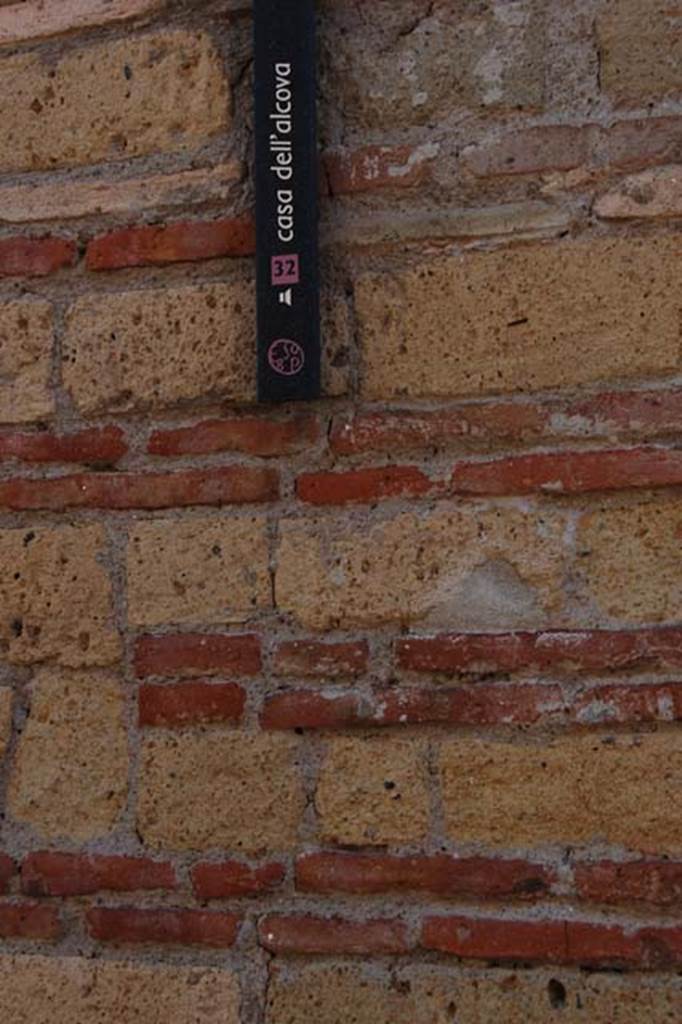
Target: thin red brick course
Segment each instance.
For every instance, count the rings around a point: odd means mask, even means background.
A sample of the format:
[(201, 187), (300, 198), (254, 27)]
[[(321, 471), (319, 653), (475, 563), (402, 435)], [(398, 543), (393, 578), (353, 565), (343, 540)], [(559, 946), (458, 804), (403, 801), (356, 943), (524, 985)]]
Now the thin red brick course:
[(365, 641), (332, 643), (310, 640), (283, 642), (276, 647), (273, 659), (273, 670), (277, 676), (292, 676), (318, 678), (335, 678), (362, 675), (367, 669), (369, 654), (369, 644)]
[(308, 728), (316, 729), (333, 728), (342, 728), (360, 724), (368, 724), (372, 719), (371, 714), (362, 714), (359, 698), (353, 694), (337, 696), (328, 696), (317, 691), (307, 691), (297, 690), (274, 695), (267, 698), (260, 719), (262, 727), (268, 729), (283, 729)]
[(571, 714), (577, 722), (584, 725), (627, 724), (661, 721), (679, 721), (682, 717), (682, 683), (656, 683), (631, 685), (615, 684), (592, 687), (577, 696)]
[(559, 404), (551, 409), (551, 419), (555, 436), (560, 437), (563, 430), (565, 436), (610, 436), (616, 434), (640, 436), (650, 438), (676, 434), (682, 429), (682, 389), (618, 392), (607, 392)]
[(6, 854), (0, 852), (0, 893), (6, 893), (9, 887), (9, 883), (16, 873), (16, 866), (13, 858)]
[(592, 125), (575, 126), (555, 124), (518, 130), (492, 142), (485, 142), (464, 152), (463, 161), (465, 168), (477, 176), (499, 176), (540, 173), (548, 171), (568, 171), (584, 164), (589, 160)]
[(79, 854), (45, 851), (30, 853), (24, 860), (21, 869), (21, 890), (29, 896), (70, 896), (85, 895), (105, 890), (126, 892), (140, 890), (173, 889), (176, 883), (174, 867), (169, 863), (142, 857)]
[(455, 857), (448, 855), (397, 856), (376, 853), (319, 852), (300, 856), (296, 863), (296, 885), (299, 890), (321, 893), (341, 893), (374, 894), (396, 891), (431, 893), (450, 898), (481, 899), (499, 899), (504, 898), (537, 899), (548, 895), (556, 878), (555, 873), (545, 866), (518, 859), (509, 860), (480, 857)]
[(0, 4), (0, 45), (13, 44), (82, 30), (97, 26), (126, 21), (153, 12), (161, 6), (158, 0), (108, 0), (104, 3), (99, 0), (74, 0), (64, 3), (47, 3), (43, 0), (10, 0), (9, 4)]
[(214, 505), (271, 501), (278, 497), (278, 477), (276, 471), (265, 468), (232, 466), (209, 470), (193, 470), (164, 474), (138, 473), (107, 473), (83, 474), (36, 480), (16, 479), (0, 483), (0, 508), (20, 510), (45, 510), (60, 511), (68, 508), (153, 509), (199, 505)]
[(400, 497), (421, 497), (438, 493), (442, 486), (431, 480), (418, 468), (410, 466), (389, 466), (358, 469), (340, 473), (328, 472), (313, 473), (300, 475), (296, 482), (296, 494), (303, 501), (314, 505), (341, 504), (352, 502), (371, 502)]
[(147, 684), (140, 687), (138, 699), (140, 726), (178, 727), (204, 723), (226, 722), (237, 723), (242, 717), (246, 695), (242, 687), (234, 683), (216, 683), (187, 682), (175, 684)]
[(682, 158), (682, 118), (674, 116), (618, 121), (605, 131), (604, 138), (607, 165), (622, 171), (634, 171), (657, 165), (679, 162)]
[[(608, 170), (634, 170), (662, 164), (678, 162), (682, 157), (681, 118), (672, 116), (618, 121), (606, 129), (590, 123), (579, 126), (555, 124), (520, 129), (503, 137), (471, 147), (463, 154), (463, 164), (474, 176), (483, 177), (570, 171), (583, 167), (594, 174)], [(594, 159), (600, 148), (603, 156)]]
[(56, 435), (48, 432), (28, 433), (10, 433), (0, 434), (0, 458), (36, 463), (55, 462), (95, 463), (110, 464), (115, 463), (127, 453), (128, 448), (123, 431), (117, 427), (109, 427), (88, 429), (71, 434)]
[(522, 921), (505, 919), (484, 919), (459, 916), (427, 917), (423, 923), (421, 943), (425, 948), (456, 955), (463, 958), (536, 963), (564, 963), (566, 959), (566, 923), (559, 920)]
[(328, 694), (315, 690), (293, 690), (272, 695), (266, 699), (261, 717), (262, 727), (270, 729), (314, 729), (431, 724), (466, 725), (486, 725), (533, 724), (539, 721), (564, 721), (569, 711), (559, 686), (552, 685), (476, 685), (466, 688), (406, 688), (388, 687), (375, 689), (370, 699), (354, 693)]
[(541, 721), (563, 719), (567, 709), (560, 687), (553, 685), (494, 685), (476, 684), (467, 688), (406, 688), (388, 687), (375, 691), (376, 711), (374, 721), (381, 725), (417, 724), (484, 725), (516, 724), (529, 725)]
[(55, 907), (34, 903), (24, 903), (20, 904), (6, 904), (0, 905), (0, 939), (17, 939), (53, 941), (60, 937), (61, 931), (61, 924), (59, 915)]
[(428, 160), (417, 147), (407, 145), (399, 146), (383, 146), (373, 145), (353, 150), (329, 150), (323, 154), (323, 164), (331, 195), (337, 195), (400, 188), (410, 188), (423, 183), (429, 172)]
[(682, 904), (682, 863), (665, 861), (641, 861), (621, 863), (608, 861), (602, 861), (595, 863), (577, 863), (574, 868), (575, 887), (581, 898), (594, 902), (608, 904), (646, 904), (659, 907), (678, 906)]
[(351, 416), (343, 415), (334, 420), (330, 437), (330, 446), (337, 455), (349, 455), (376, 452), (389, 453), (402, 450), (419, 450), (442, 447), (459, 441), (512, 440), (534, 439), (544, 435), (550, 410), (537, 405), (506, 402), (470, 405), (435, 411), (404, 410), (383, 412), (359, 412)]
[(73, 265), (76, 261), (77, 249), (74, 242), (59, 238), (39, 238), (14, 237), (0, 240), (0, 277), (22, 276), (27, 277), (35, 277), (46, 276), (60, 269)]
[(95, 239), (89, 243), (86, 256), (87, 269), (95, 271), (150, 265), (162, 265), (177, 262), (205, 260), (228, 256), (251, 256), (255, 251), (255, 229), (253, 219), (249, 216), (238, 218), (229, 218), (213, 221), (197, 221), (183, 222), (162, 226), (143, 226), (120, 229)]
[(398, 640), (396, 644), (397, 662), (400, 668), (417, 672), (458, 674), (469, 673), (554, 671), (563, 673), (613, 671), (661, 667), (682, 667), (682, 627), (663, 627), (628, 631), (607, 630), (525, 632), (490, 634), (459, 633), (445, 634), (432, 637), (412, 637)]
[(492, 444), (527, 443), (548, 440), (626, 436), (652, 438), (678, 434), (682, 429), (682, 390), (604, 392), (581, 399), (510, 402), (489, 401), (434, 410), (407, 409), (363, 412), (339, 415), (333, 422), (330, 438), (330, 447), (338, 455), (427, 451), (458, 445), (473, 448)]
[(86, 917), (89, 933), (95, 940), (124, 944), (168, 944), (225, 948), (231, 947), (235, 942), (240, 921), (239, 915), (223, 912), (186, 909), (148, 909), (109, 907), (93, 907), (88, 910)]
[(191, 871), (192, 886), (196, 897), (201, 900), (223, 899), (235, 897), (265, 895), (278, 888), (283, 882), (285, 875), (285, 867), (282, 863), (272, 862), (253, 867), (238, 861), (231, 860), (218, 863), (201, 863), (194, 866)]
[(682, 963), (682, 927), (653, 926), (631, 929), (616, 925), (568, 920), (529, 920), (491, 919), (451, 916), (425, 918), (422, 929), (422, 944), (425, 948), (455, 955), (464, 959), (481, 959), (489, 961), (568, 965), (591, 967), (636, 967), (646, 969), (670, 969)]
[(256, 675), (261, 670), (261, 657), (260, 638), (253, 634), (231, 635), (178, 634), (158, 637), (148, 635), (139, 638), (135, 646), (134, 662), (135, 672), (139, 677), (217, 674), (222, 673), (250, 676)]
[(538, 453), (483, 462), (460, 462), (453, 468), (452, 487), (455, 494), (485, 495), (525, 494), (541, 491), (545, 493), (579, 493), (637, 487), (647, 488), (682, 484), (682, 452), (673, 449), (639, 448), (605, 451)]
[(209, 454), (226, 451), (234, 451), (264, 457), (268, 457), (291, 454), (304, 450), (318, 440), (320, 432), (319, 420), (316, 416), (298, 415), (285, 420), (274, 420), (261, 417), (238, 417), (204, 421), (191, 426), (155, 431), (150, 437), (148, 448), (150, 454), (160, 456), (181, 456), (197, 454)]

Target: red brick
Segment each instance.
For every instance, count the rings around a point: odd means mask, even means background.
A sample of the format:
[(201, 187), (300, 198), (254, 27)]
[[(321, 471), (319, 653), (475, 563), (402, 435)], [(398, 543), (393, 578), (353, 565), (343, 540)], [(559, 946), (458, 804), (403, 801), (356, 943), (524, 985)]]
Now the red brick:
[(184, 222), (161, 226), (144, 226), (121, 229), (95, 239), (88, 244), (86, 259), (87, 269), (95, 271), (149, 265), (162, 265), (177, 262), (205, 260), (228, 256), (251, 256), (255, 251), (255, 229), (252, 217), (242, 217), (200, 222)]
[(548, 171), (567, 171), (583, 165), (588, 161), (590, 149), (591, 125), (577, 127), (557, 124), (515, 131), (502, 137), (470, 148), (463, 155), (463, 165), (476, 176), (493, 176), (540, 173)]
[(0, 240), (0, 277), (11, 276), (40, 277), (48, 275), (60, 269), (74, 264), (77, 252), (75, 243), (59, 238), (30, 238), (14, 237)]
[(170, 863), (142, 857), (91, 855), (42, 851), (28, 854), (23, 862), (21, 870), (21, 886), (24, 893), (33, 897), (50, 896), (73, 896), (90, 894), (105, 890), (123, 892), (140, 890), (173, 889), (176, 884), (175, 871)]
[(594, 902), (613, 905), (635, 903), (642, 903), (660, 907), (678, 906), (682, 904), (682, 863), (663, 861), (642, 861), (622, 863), (607, 861), (575, 864), (574, 873), (576, 889), (581, 898)]
[(116, 462), (127, 453), (128, 448), (123, 431), (117, 427), (93, 428), (71, 434), (56, 435), (48, 432), (28, 433), (12, 433), (0, 434), (0, 458), (15, 459), (26, 462), (42, 463), (47, 462), (66, 462), (111, 464)]
[(236, 683), (184, 682), (172, 685), (166, 684), (157, 685), (147, 684), (140, 687), (138, 700), (140, 726), (180, 727), (204, 723), (225, 722), (238, 723), (242, 717), (245, 701), (245, 691)]
[(262, 727), (270, 729), (297, 729), (349, 728), (355, 726), (438, 724), (464, 725), (527, 724), (564, 718), (568, 711), (559, 686), (525, 685), (518, 686), (500, 685), (483, 686), (478, 684), (470, 688), (442, 689), (400, 689), (391, 686), (375, 690), (371, 703), (357, 694), (330, 695), (316, 691), (294, 690), (267, 697), (261, 717)]
[(364, 468), (340, 473), (326, 472), (303, 474), (296, 480), (296, 493), (301, 500), (315, 505), (338, 504), (353, 502), (370, 502), (399, 497), (420, 497), (437, 493), (439, 485), (430, 479), (418, 468), (410, 466), (387, 466), (374, 468)]
[(431, 893), (446, 897), (472, 899), (503, 899), (507, 898), (536, 899), (548, 895), (556, 877), (554, 872), (543, 865), (520, 860), (505, 860), (480, 857), (456, 857), (445, 855), (394, 856), (383, 854), (321, 852), (299, 856), (296, 865), (296, 885), (299, 890), (321, 893), (377, 894), (398, 891)]
[(661, 117), (617, 122), (604, 132), (604, 145), (608, 164), (615, 169), (629, 171), (662, 164), (679, 162), (682, 158), (682, 117)]
[(276, 471), (270, 469), (234, 466), (208, 470), (190, 470), (170, 474), (112, 473), (81, 474), (40, 480), (15, 479), (0, 483), (0, 507), (18, 510), (45, 510), (60, 511), (68, 508), (149, 509), (270, 501), (278, 496), (278, 479)]
[(254, 634), (236, 635), (226, 635), (178, 634), (158, 637), (148, 635), (139, 638), (135, 646), (134, 665), (136, 674), (140, 677), (159, 676), (197, 675), (225, 673), (249, 676), (257, 675), (261, 668), (260, 638)]
[(158, 10), (163, 5), (157, 0), (108, 0), (104, 3), (99, 0), (72, 0), (68, 3), (46, 4), (44, 0), (0, 0), (0, 45), (10, 44), (72, 32), (106, 24), (126, 21)]
[(191, 871), (192, 886), (196, 898), (201, 900), (224, 899), (234, 897), (263, 895), (271, 892), (281, 885), (285, 876), (285, 868), (283, 864), (273, 862), (254, 867), (237, 861), (232, 860), (219, 863), (201, 863), (194, 866)]
[(298, 690), (273, 695), (266, 700), (260, 719), (262, 727), (268, 729), (283, 729), (306, 728), (318, 729), (329, 728), (343, 728), (371, 721), (371, 715), (362, 714), (358, 696), (351, 694), (336, 696), (329, 696), (317, 691), (308, 691)]
[(679, 117), (661, 117), (617, 122), (605, 130), (591, 123), (579, 127), (557, 124), (528, 128), (469, 148), (463, 155), (463, 165), (476, 176), (500, 176), (518, 174), (540, 174), (552, 171), (568, 171), (583, 166), (596, 168), (595, 154), (599, 140), (603, 154), (603, 162), (612, 169), (633, 170), (661, 164), (678, 162), (682, 156), (682, 137)]
[(548, 684), (488, 684), (476, 683), (470, 686), (448, 688), (386, 687), (374, 689), (371, 700), (353, 693), (331, 695), (315, 690), (291, 690), (267, 697), (261, 717), (261, 726), (268, 729), (343, 729), (358, 726), (385, 726), (433, 724), (467, 726), (498, 725), (525, 725), (575, 722), (580, 725), (631, 724), (661, 721), (666, 722), (682, 720), (682, 684), (618, 685), (594, 687), (567, 703), (559, 686)]
[(323, 156), (323, 163), (331, 195), (338, 195), (386, 189), (413, 187), (424, 182), (429, 172), (428, 162), (430, 154), (422, 149), (411, 146), (380, 146), (374, 145), (355, 150), (329, 150)]
[(576, 721), (582, 725), (629, 724), (662, 721), (678, 721), (682, 719), (682, 683), (661, 683), (648, 685), (641, 684), (633, 685), (616, 684), (599, 686), (588, 689), (576, 697), (572, 714)]
[(682, 451), (651, 448), (639, 448), (596, 452), (592, 451), (531, 454), (482, 462), (460, 462), (453, 468), (452, 485), (455, 494), (486, 495), (524, 494), (535, 492), (558, 493), (579, 493), (635, 487), (656, 487), (682, 484)]
[(577, 921), (542, 920), (522, 921), (503, 919), (477, 919), (459, 916), (455, 917), (431, 917), (424, 920), (422, 931), (422, 945), (427, 948), (467, 958), (500, 961), (561, 964), (591, 967), (619, 967), (672, 968), (682, 963), (682, 927), (648, 927), (632, 930), (616, 926)]
[(372, 919), (363, 921), (295, 915), (266, 917), (259, 922), (258, 931), (261, 945), (272, 953), (332, 954), (395, 954), (409, 951), (410, 945), (403, 922), (393, 919)]
[(635, 931), (625, 930), (621, 927), (570, 921), (567, 925), (567, 963), (598, 967), (619, 966), (631, 966), (652, 969), (664, 969), (676, 967), (682, 962), (682, 927), (645, 927)]
[(12, 858), (6, 854), (0, 852), (0, 893), (7, 893), (10, 882), (14, 875), (16, 870), (16, 866)]
[(564, 963), (566, 959), (566, 922), (557, 920), (523, 921), (504, 919), (481, 919), (458, 916), (443, 917), (427, 917), (423, 923), (421, 942), (425, 948), (456, 955), (463, 958), (536, 963)]
[(86, 916), (89, 933), (95, 940), (124, 944), (135, 943), (189, 945), (216, 948), (230, 948), (235, 942), (240, 921), (239, 916), (231, 913), (188, 909), (151, 909), (94, 907), (89, 909)]
[(415, 637), (398, 640), (396, 647), (398, 664), (402, 669), (431, 673), (475, 673), (530, 671), (592, 672), (660, 667), (678, 667), (682, 665), (682, 627), (664, 627), (630, 631), (604, 630), (529, 632), (490, 634), (455, 633), (423, 638)]
[(287, 676), (335, 678), (361, 675), (368, 670), (369, 647), (367, 641), (331, 643), (315, 641), (292, 641), (279, 644), (274, 652), (273, 669), (277, 676)]
[(682, 429), (682, 390), (657, 391), (607, 392), (576, 400), (549, 400), (542, 402), (486, 402), (436, 410), (410, 410), (366, 412), (340, 416), (333, 421), (329, 445), (337, 455), (346, 455), (439, 449), (454, 446), (481, 447), (486, 444), (579, 438), (610, 438), (617, 435), (651, 438), (678, 434)]
[(59, 915), (54, 907), (32, 903), (27, 904), (5, 904), (0, 906), (0, 939), (55, 940), (61, 935), (61, 925)]
[(320, 430), (318, 417), (298, 414), (283, 421), (257, 417), (244, 417), (205, 421), (188, 427), (155, 431), (150, 437), (148, 448), (150, 454), (160, 456), (178, 456), (233, 451), (264, 457), (292, 454), (305, 449), (318, 441)]
[(444, 447), (462, 440), (516, 440), (533, 439), (543, 436), (549, 416), (549, 409), (536, 404), (504, 403), (486, 403), (464, 406), (448, 410), (424, 411), (405, 410), (385, 412), (370, 412), (340, 417), (334, 420), (330, 437), (330, 446), (337, 455), (351, 455), (372, 452), (391, 453), (400, 450), (419, 450)]
[(560, 687), (553, 685), (492, 685), (476, 684), (468, 688), (436, 689), (387, 687), (375, 692), (377, 708), (373, 721), (380, 725), (415, 724), (482, 725), (517, 724), (526, 725), (563, 718), (567, 711)]
[(609, 436), (617, 433), (649, 437), (677, 434), (682, 430), (682, 390), (656, 391), (607, 392), (550, 407), (553, 417), (555, 436), (570, 436), (573, 423), (574, 435), (593, 436)]

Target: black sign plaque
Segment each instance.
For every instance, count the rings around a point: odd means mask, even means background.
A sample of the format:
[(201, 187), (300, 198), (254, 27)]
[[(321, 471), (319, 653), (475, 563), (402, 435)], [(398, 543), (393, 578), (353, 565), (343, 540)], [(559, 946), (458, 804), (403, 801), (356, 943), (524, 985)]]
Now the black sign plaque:
[(318, 165), (316, 131), (316, 61), (314, 0), (254, 0), (255, 179), (257, 255), (257, 321), (258, 401), (269, 402), (314, 399), (320, 394), (320, 333), (318, 247)]

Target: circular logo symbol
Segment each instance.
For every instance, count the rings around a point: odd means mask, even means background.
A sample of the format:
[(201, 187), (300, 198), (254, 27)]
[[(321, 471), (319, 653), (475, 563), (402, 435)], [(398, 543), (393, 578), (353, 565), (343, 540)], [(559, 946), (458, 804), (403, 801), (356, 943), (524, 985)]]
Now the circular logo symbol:
[(284, 376), (293, 376), (300, 372), (303, 367), (305, 360), (304, 350), (298, 342), (288, 339), (276, 339), (269, 347), (267, 355), (270, 367), (277, 373)]

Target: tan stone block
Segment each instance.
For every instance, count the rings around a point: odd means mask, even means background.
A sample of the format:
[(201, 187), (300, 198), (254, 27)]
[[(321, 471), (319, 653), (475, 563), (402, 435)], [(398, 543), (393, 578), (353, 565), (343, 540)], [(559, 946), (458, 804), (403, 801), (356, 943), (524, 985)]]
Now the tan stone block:
[[(67, 315), (67, 335), (64, 347), (63, 379), (79, 410), (86, 415), (146, 408), (161, 408), (197, 398), (242, 402), (255, 400), (255, 295), (253, 281), (237, 281), (193, 287), (88, 295), (76, 301)], [(350, 328), (346, 308), (336, 301), (323, 304), (326, 358), (323, 382), (329, 393), (338, 394), (345, 390), (347, 375), (343, 353), (349, 338)]]
[(426, 1016), (432, 1010), (428, 1004), (418, 1008), (411, 993), (398, 986), (392, 986), (387, 978), (378, 979), (374, 973), (353, 965), (343, 965), (334, 967), (305, 967), (287, 976), (275, 975), (268, 988), (266, 1024), (348, 1024), (350, 1012), (354, 1024), (426, 1024), (435, 1024), (434, 1018)]
[(82, 841), (106, 834), (115, 826), (125, 806), (128, 780), (128, 751), (126, 730), (123, 719), (124, 706), (122, 686), (115, 676), (44, 668), (32, 683), (30, 715), (19, 741), (8, 793), (8, 810), (12, 817), (33, 826), (40, 835), (51, 838), (66, 837)]
[(239, 1024), (239, 997), (236, 979), (231, 971), (214, 968), (120, 962), (73, 957), (5, 956), (0, 959), (0, 1018), (14, 1024), (148, 1024)]
[(440, 397), (565, 387), (606, 379), (641, 377), (671, 373), (679, 367), (678, 270), (682, 241), (679, 236), (616, 238), (528, 245), (522, 248), (444, 258), (390, 274), (372, 274), (361, 277), (355, 290), (363, 364), (361, 390), (365, 398)]
[(315, 799), (322, 840), (347, 845), (365, 845), (398, 842), (417, 842), (423, 839), (428, 829), (429, 803), (426, 781), (425, 747), (422, 743), (385, 737), (341, 738), (331, 740), (321, 771)]
[(673, 166), (653, 169), (626, 178), (615, 187), (598, 198), (594, 206), (595, 214), (604, 219), (641, 219), (675, 217), (682, 217), (682, 164)]
[(12, 703), (13, 695), (12, 690), (8, 687), (2, 687), (0, 690), (0, 761), (4, 756), (11, 737), (12, 723)]
[(3, 125), (0, 161), (2, 172), (41, 170), (137, 157), (156, 152), (180, 152), (193, 150), (213, 134), (228, 130), (229, 94), (219, 55), (206, 32), (175, 31), (134, 36), (71, 50), (52, 66), (34, 54), (9, 55), (0, 61), (0, 121)]
[(47, 302), (31, 301), (16, 301), (0, 304), (0, 422), (6, 423), (25, 422), (50, 416), (54, 408), (54, 401), (49, 389), (53, 336), (51, 307)]
[(138, 625), (152, 626), (167, 623), (194, 623), (217, 624), (242, 621), (259, 608), (267, 607), (271, 601), (268, 555), (267, 521), (262, 517), (229, 518), (221, 516), (181, 520), (155, 520), (136, 523), (129, 536), (127, 564), (129, 621)]
[(399, 980), (408, 980), (412, 988), (412, 997), (418, 1007), (428, 1006), (433, 1016), (424, 1018), (424, 1024), (450, 1024), (454, 1007), (456, 1024), (486, 1024), (494, 1020), (507, 1024), (549, 1024), (556, 1019), (567, 1024), (643, 1024), (670, 1024), (682, 1007), (682, 986), (672, 977), (620, 977), (606, 974), (587, 974), (562, 970), (540, 971), (515, 970), (453, 971), (446, 968), (416, 967), (405, 971)]
[(676, 978), (651, 976), (620, 977), (601, 973), (589, 975), (557, 969), (551, 971), (469, 970), (458, 967), (411, 966), (388, 974), (362, 966), (346, 964), (332, 967), (306, 966), (284, 975), (275, 975), (268, 988), (266, 1024), (347, 1024), (351, 1007), (353, 1024), (462, 1024), (485, 1024), (497, 1020), (510, 1024), (547, 1024), (555, 1018), (567, 1024), (661, 1024), (671, 1024), (682, 1013), (682, 986)]
[(64, 381), (80, 411), (84, 414), (166, 406), (202, 397), (227, 398), (243, 402), (255, 397), (253, 366), (255, 351), (250, 334), (243, 329), (255, 313), (254, 291), (248, 283), (240, 281), (231, 283), (107, 294), (91, 294), (76, 301), (67, 315), (67, 333), (64, 352)]
[(121, 179), (99, 177), (93, 180), (39, 181), (0, 188), (0, 222), (18, 223), (87, 217), (103, 214), (124, 214), (129, 218), (148, 209), (162, 210), (176, 206), (187, 207), (199, 203), (227, 201), (232, 187), (241, 178), (241, 166), (236, 160), (213, 167)]
[(561, 587), (566, 557), (562, 549), (565, 522), (560, 512), (533, 513), (514, 507), (483, 509), (473, 505), (460, 505), (422, 514), (405, 513), (388, 520), (377, 514), (360, 529), (350, 529), (347, 518), (313, 517), (281, 521), (275, 592), (277, 608), (294, 615), (306, 628), (321, 629), (399, 622), (463, 628), (517, 628), (545, 623), (548, 615), (560, 612), (563, 601)]
[(417, 124), (424, 124), (454, 111), (541, 107), (545, 89), (543, 58), (546, 42), (546, 16), (543, 4), (530, 3), (496, 6), (488, 3), (472, 6), (469, 0), (453, 0), (427, 8), (414, 0), (384, 7), (381, 18), (369, 19), (361, 6), (325, 0), (320, 28), (324, 91), (344, 113), (344, 124), (386, 133)]
[(506, 742), (461, 737), (443, 742), (440, 759), (446, 833), (458, 843), (481, 842), (493, 847), (507, 848), (549, 845), (608, 843), (639, 851), (661, 854), (682, 852), (682, 816), (680, 812), (679, 781), (682, 770), (682, 738), (679, 731), (663, 729), (657, 733), (638, 736), (570, 735), (547, 742), (534, 741)]
[(651, 502), (621, 507), (602, 507), (586, 513), (580, 520), (577, 538), (580, 556), (577, 565), (577, 575), (583, 586), (585, 597), (594, 603), (599, 617), (639, 624), (645, 622), (678, 621), (682, 613), (682, 502)]
[(682, 89), (682, 37), (678, 31), (679, 8), (665, 0), (605, 0), (597, 17), (597, 31), (600, 54), (600, 80), (602, 89), (618, 104), (643, 107), (649, 99), (661, 99), (671, 94), (678, 94)]
[(253, 853), (290, 848), (295, 846), (299, 821), (305, 802), (298, 765), (299, 741), (289, 735), (257, 734), (221, 730), (196, 735), (190, 733), (160, 734), (146, 740), (143, 745), (138, 806), (138, 828), (146, 843), (153, 846), (199, 850), (214, 847)]
[(0, 531), (0, 643), (4, 644), (8, 661), (23, 664), (35, 663), (50, 659), (66, 666), (106, 665), (116, 661), (120, 653), (120, 640), (114, 626), (110, 583), (107, 573), (98, 561), (105, 543), (104, 528), (97, 526), (36, 527)]
[(329, 292), (321, 295), (321, 325), (322, 347), (321, 382), (322, 394), (329, 397), (337, 397), (347, 393), (350, 381), (350, 371), (349, 354), (353, 339), (354, 328), (351, 319), (350, 310), (346, 301)]

